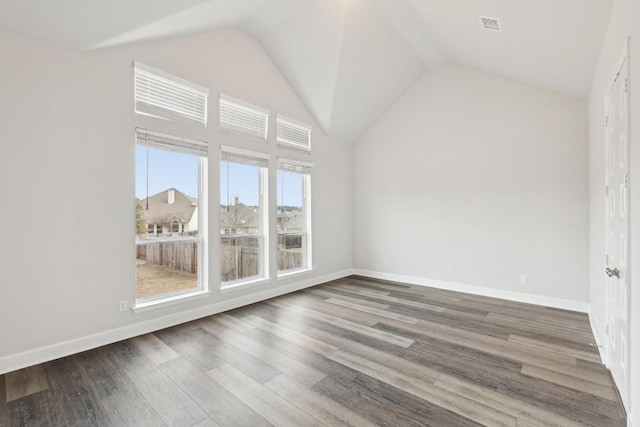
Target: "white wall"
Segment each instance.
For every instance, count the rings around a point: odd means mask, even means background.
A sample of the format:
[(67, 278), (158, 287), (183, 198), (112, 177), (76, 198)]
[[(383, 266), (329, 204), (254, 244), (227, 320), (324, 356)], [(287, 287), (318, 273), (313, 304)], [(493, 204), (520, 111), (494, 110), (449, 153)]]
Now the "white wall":
[[(258, 43), (240, 31), (226, 31), (190, 36), (86, 53), (66, 52), (2, 30), (0, 34), (0, 105), (2, 152), (0, 164), (0, 372), (62, 354), (198, 316), (339, 275), (352, 267), (351, 226), (351, 148), (325, 137)], [(118, 302), (125, 299), (132, 305), (134, 298), (134, 129), (137, 125), (212, 141), (209, 174), (211, 206), (216, 206), (219, 189), (217, 151), (220, 142), (266, 151), (274, 157), (280, 153), (273, 143), (267, 146), (220, 137), (217, 131), (217, 95), (219, 91), (314, 125), (312, 194), (313, 208), (313, 252), (316, 269), (310, 273), (235, 292), (220, 294), (215, 246), (219, 239), (212, 239), (210, 285), (214, 292), (207, 298), (140, 313), (118, 312)], [(211, 88), (210, 127), (206, 131), (134, 115), (132, 62), (136, 60)], [(214, 213), (210, 236), (218, 236)], [(287, 156), (303, 159), (309, 156), (288, 151)]]
[[(588, 179), (587, 106), (585, 101), (461, 66), (442, 66), (429, 71), (393, 105), (359, 141), (354, 151), (354, 262), (357, 269), (443, 281), (584, 303), (588, 302)], [(529, 282), (525, 285), (520, 283), (520, 273), (527, 273)]]
[(640, 187), (640, 119), (638, 115), (638, 106), (640, 106), (640, 25), (640, 4), (634, 0), (615, 0), (609, 25), (594, 78), (589, 100), (590, 183), (590, 297), (592, 308), (592, 315), (597, 333), (604, 339), (606, 323), (606, 305), (604, 263), (605, 244), (604, 229), (605, 219), (604, 176), (605, 154), (604, 105), (605, 93), (615, 72), (616, 64), (622, 55), (626, 38), (631, 36), (630, 75), (630, 96), (631, 119), (630, 140), (631, 178), (630, 193), (631, 235), (631, 291), (630, 311), (631, 315), (630, 338), (631, 408), (627, 408), (631, 413), (635, 426), (640, 425), (640, 255)]

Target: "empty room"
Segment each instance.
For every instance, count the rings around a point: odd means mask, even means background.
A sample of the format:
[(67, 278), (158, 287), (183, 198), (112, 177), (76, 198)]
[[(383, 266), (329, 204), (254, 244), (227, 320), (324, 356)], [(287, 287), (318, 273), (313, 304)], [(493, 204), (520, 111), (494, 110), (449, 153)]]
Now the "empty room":
[(634, 0), (69, 0), (0, 0), (0, 379), (0, 426), (383, 426), (640, 427), (640, 89), (640, 2)]

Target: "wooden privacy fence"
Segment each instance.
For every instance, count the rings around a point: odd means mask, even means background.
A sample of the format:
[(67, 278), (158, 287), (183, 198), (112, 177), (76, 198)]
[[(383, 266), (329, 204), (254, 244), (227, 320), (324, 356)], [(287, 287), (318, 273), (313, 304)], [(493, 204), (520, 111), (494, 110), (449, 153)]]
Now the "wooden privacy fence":
[(278, 249), (278, 270), (288, 270), (297, 269), (302, 267), (303, 254), (300, 249), (288, 250)]
[(259, 266), (258, 259), (259, 249), (254, 247), (225, 245), (223, 244), (220, 251), (221, 277), (221, 281), (232, 281), (248, 277), (259, 275)]
[[(156, 266), (164, 266), (172, 270), (196, 274), (198, 266), (198, 243), (191, 241), (183, 241), (181, 242), (166, 242), (145, 244), (136, 246), (136, 255), (137, 259), (146, 261), (146, 264)], [(232, 281), (259, 275), (259, 249), (255, 247), (229, 245), (221, 244), (220, 249), (221, 277), (222, 281)], [(298, 250), (286, 250), (278, 249), (278, 270), (286, 270), (300, 268), (302, 264), (302, 252)]]
[[(225, 245), (221, 245), (221, 263), (222, 281), (232, 281), (254, 276), (259, 275), (259, 265), (258, 263), (259, 249), (254, 247)], [(302, 267), (302, 259), (303, 253), (299, 250), (286, 250), (278, 249), (278, 270), (288, 270)]]
[(198, 267), (198, 243), (191, 241), (179, 241), (177, 242), (171, 242), (153, 243), (136, 246), (136, 258), (140, 260), (144, 260), (148, 265), (163, 266), (175, 271), (179, 271), (196, 274)]

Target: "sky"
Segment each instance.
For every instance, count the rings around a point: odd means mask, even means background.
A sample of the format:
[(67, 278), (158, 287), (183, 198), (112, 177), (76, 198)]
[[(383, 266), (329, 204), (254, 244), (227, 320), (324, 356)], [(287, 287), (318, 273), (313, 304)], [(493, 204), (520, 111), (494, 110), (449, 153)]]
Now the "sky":
[[(148, 177), (148, 195), (152, 196), (170, 188), (174, 188), (192, 197), (198, 197), (198, 157), (191, 155), (166, 151), (152, 148), (148, 148), (148, 163), (147, 159), (147, 147), (136, 145), (136, 198), (141, 199), (147, 198), (147, 175)], [(258, 168), (230, 162), (221, 162), (220, 184), (221, 204), (227, 204), (227, 195), (233, 205), (234, 196), (238, 195), (240, 202), (250, 206), (258, 204), (259, 188), (259, 177)], [(302, 174), (283, 171), (278, 171), (278, 190), (277, 201), (278, 205), (301, 206), (302, 200)]]
[(148, 148), (148, 171), (147, 167), (147, 147), (136, 144), (136, 198), (141, 199), (147, 198), (147, 170), (148, 172), (148, 195), (152, 196), (170, 188), (175, 188), (192, 197), (198, 197), (198, 160), (196, 156), (150, 148)]

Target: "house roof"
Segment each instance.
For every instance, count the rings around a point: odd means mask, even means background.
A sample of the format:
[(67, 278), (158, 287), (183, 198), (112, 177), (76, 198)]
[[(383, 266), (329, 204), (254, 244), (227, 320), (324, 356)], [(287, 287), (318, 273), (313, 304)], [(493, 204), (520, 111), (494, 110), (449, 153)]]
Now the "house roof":
[(278, 225), (278, 230), (291, 231), (298, 231), (303, 230), (304, 226), (304, 222), (305, 218), (303, 212), (294, 212), (292, 213), (286, 213), (278, 215), (281, 220)]
[[(328, 135), (347, 142), (354, 141), (365, 130), (428, 69), (447, 63), (469, 66), (571, 95), (587, 98), (612, 6), (613, 0), (539, 0), (523, 2), (510, 0), (183, 0), (154, 0), (151, 8), (147, 0), (5, 0), (0, 3), (0, 27), (50, 42), (69, 49), (86, 50), (190, 33), (233, 28), (239, 28), (255, 37), (296, 91), (320, 126)], [(502, 28), (500, 32), (482, 29), (480, 16), (497, 18)]]
[(228, 210), (225, 207), (221, 208), (220, 217), (221, 228), (230, 229), (255, 228), (259, 228), (259, 215), (251, 208), (241, 203), (237, 203), (236, 205), (230, 206)]
[[(147, 205), (147, 199), (140, 200), (144, 210), (146, 222), (156, 224), (169, 224), (175, 221), (183, 223), (190, 221), (196, 209), (197, 204), (197, 200), (174, 188), (173, 187), (148, 198), (148, 208)], [(174, 203), (168, 203), (170, 191), (174, 191)]]

